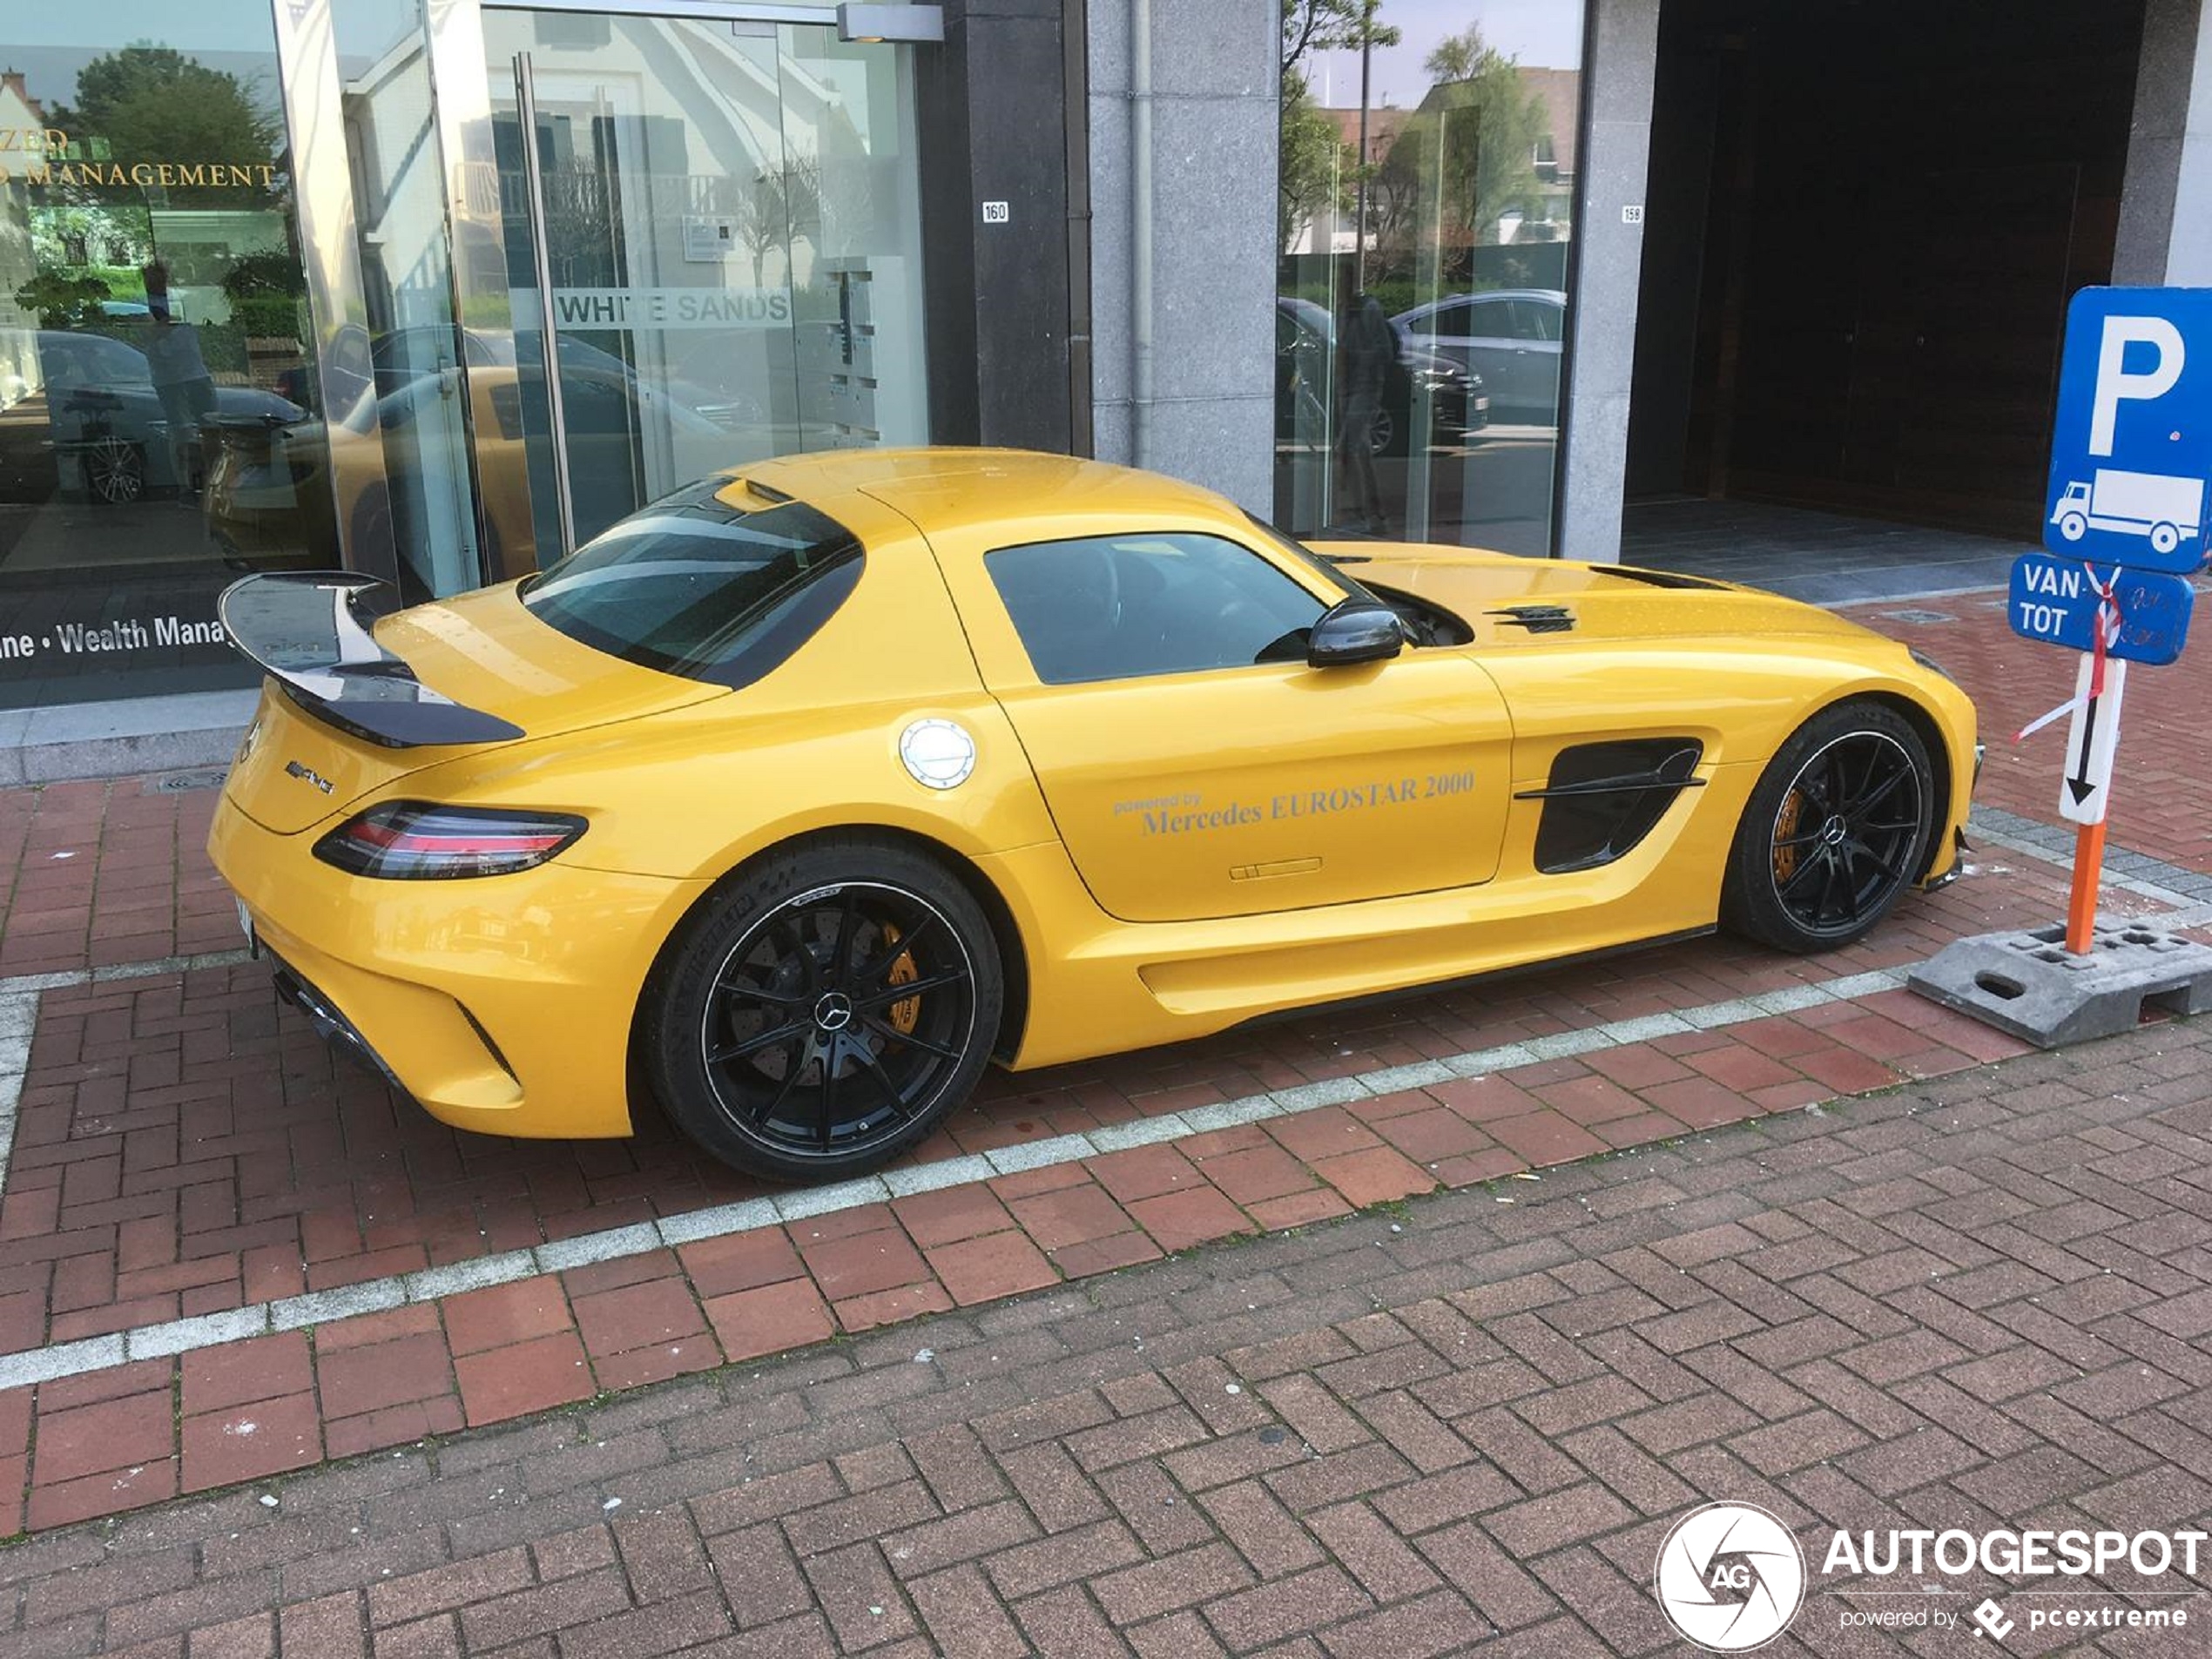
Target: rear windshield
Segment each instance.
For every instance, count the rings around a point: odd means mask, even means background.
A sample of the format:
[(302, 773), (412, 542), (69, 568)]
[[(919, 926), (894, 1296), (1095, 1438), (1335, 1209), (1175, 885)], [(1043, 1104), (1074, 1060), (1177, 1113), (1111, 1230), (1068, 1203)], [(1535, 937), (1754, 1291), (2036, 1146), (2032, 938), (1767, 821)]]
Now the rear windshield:
[(852, 533), (813, 508), (791, 500), (749, 512), (715, 499), (725, 481), (710, 480), (685, 488), (614, 525), (523, 588), (523, 604), (542, 621), (582, 643), (643, 667), (732, 687), (752, 684), (786, 660), (833, 615), (858, 582), (864, 556)]

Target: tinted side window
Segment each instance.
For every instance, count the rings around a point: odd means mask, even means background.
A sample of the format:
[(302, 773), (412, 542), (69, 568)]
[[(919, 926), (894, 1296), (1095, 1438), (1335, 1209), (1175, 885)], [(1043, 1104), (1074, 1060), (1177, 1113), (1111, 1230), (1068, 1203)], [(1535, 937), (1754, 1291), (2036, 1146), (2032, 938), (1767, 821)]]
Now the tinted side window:
[(850, 532), (813, 508), (792, 501), (756, 512), (739, 511), (715, 498), (724, 481), (711, 478), (689, 486), (612, 526), (523, 588), (523, 603), (540, 620), (587, 645), (651, 669), (734, 687), (751, 684), (787, 659), (840, 605), (860, 580), (863, 550)]
[(1250, 550), (1224, 538), (1199, 534), (1167, 533), (1072, 540), (1008, 548), (987, 555), (986, 565), (1040, 681), (1069, 685), (1304, 659), (1310, 631), (1325, 609), (1323, 603)]
[(1536, 301), (1517, 300), (1512, 303), (1514, 337), (1531, 341), (1556, 341), (1559, 337), (1557, 326), (1558, 314), (1554, 308)]
[(1469, 335), (1486, 338), (1516, 338), (1521, 332), (1510, 302), (1501, 300), (1491, 300), (1468, 307), (1471, 314), (1466, 331)]

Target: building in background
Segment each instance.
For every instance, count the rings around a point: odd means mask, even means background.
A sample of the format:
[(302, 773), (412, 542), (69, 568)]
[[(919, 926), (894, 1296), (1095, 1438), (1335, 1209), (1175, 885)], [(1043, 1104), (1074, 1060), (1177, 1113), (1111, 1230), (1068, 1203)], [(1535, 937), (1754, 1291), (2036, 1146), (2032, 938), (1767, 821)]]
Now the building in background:
[[(2212, 280), (2212, 38), (2200, 0), (1873, 0), (1813, 10), (1777, 0), (1019, 0), (875, 6), (807, 0), (509, 5), (482, 0), (114, 0), (97, 14), (18, 7), (0, 23), (0, 780), (115, 764), (92, 737), (124, 733), (146, 765), (220, 755), (243, 717), (248, 678), (214, 627), (214, 597), (240, 570), (345, 567), (437, 595), (538, 569), (616, 516), (717, 466), (848, 443), (1007, 443), (1100, 455), (1196, 478), (1305, 535), (1383, 533), (1541, 556), (1619, 556), (1624, 502), (1769, 501), (2017, 535), (2031, 530), (2066, 295), (2087, 281)], [(1368, 294), (1394, 341), (1381, 394), (1348, 431), (1344, 319)], [(1352, 523), (1344, 495), (1356, 440), (1384, 497)]]

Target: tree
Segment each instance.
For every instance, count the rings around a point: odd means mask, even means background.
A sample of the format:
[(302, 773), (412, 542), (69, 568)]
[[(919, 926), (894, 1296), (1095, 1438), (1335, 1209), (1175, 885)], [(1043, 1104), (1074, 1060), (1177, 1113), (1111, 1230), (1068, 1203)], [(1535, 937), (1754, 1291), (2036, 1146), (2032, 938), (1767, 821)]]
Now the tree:
[(1359, 50), (1363, 43), (1383, 48), (1398, 44), (1401, 35), (1397, 28), (1375, 22), (1380, 0), (1283, 0), (1281, 62), (1286, 74), (1294, 71), (1309, 51)]
[[(281, 123), (237, 75), (208, 67), (172, 48), (138, 43), (91, 60), (78, 75), (76, 105), (51, 111), (49, 124), (68, 133), (77, 158), (132, 164), (164, 162), (252, 166), (272, 162), (281, 147)], [(259, 184), (231, 184), (226, 172), (224, 183), (170, 185), (169, 200), (176, 206), (266, 205), (272, 192)]]
[(1542, 197), (1534, 163), (1535, 145), (1544, 133), (1547, 114), (1541, 98), (1525, 84), (1514, 60), (1487, 44), (1476, 26), (1440, 41), (1424, 63), (1434, 83), (1379, 168), (1372, 194), (1379, 246), (1396, 269), (1410, 266), (1414, 248), (1432, 237), (1448, 258), (1494, 235), (1501, 217), (1514, 211), (1529, 217), (1541, 211)]
[(1285, 253), (1320, 212), (1342, 208), (1354, 199), (1364, 160), (1315, 105), (1301, 63), (1309, 52), (1396, 44), (1400, 37), (1397, 28), (1376, 21), (1381, 0), (1282, 0), (1280, 125), (1278, 142), (1278, 245)]
[(1303, 76), (1286, 72), (1282, 84), (1279, 163), (1278, 248), (1286, 253), (1305, 228), (1325, 212), (1343, 208), (1349, 201), (1359, 161), (1352, 147), (1342, 140), (1335, 125), (1314, 105)]

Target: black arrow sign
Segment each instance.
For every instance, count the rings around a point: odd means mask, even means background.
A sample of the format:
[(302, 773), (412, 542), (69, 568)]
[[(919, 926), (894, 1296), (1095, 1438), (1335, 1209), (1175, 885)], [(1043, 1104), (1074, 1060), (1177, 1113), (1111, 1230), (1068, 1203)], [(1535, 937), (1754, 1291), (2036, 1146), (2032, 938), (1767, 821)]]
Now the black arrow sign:
[(2082, 730), (2082, 738), (2074, 775), (2065, 779), (2075, 805), (2079, 806), (2099, 787), (2088, 779), (2089, 759), (2097, 726), (2099, 697), (2093, 693), (2087, 700)]

